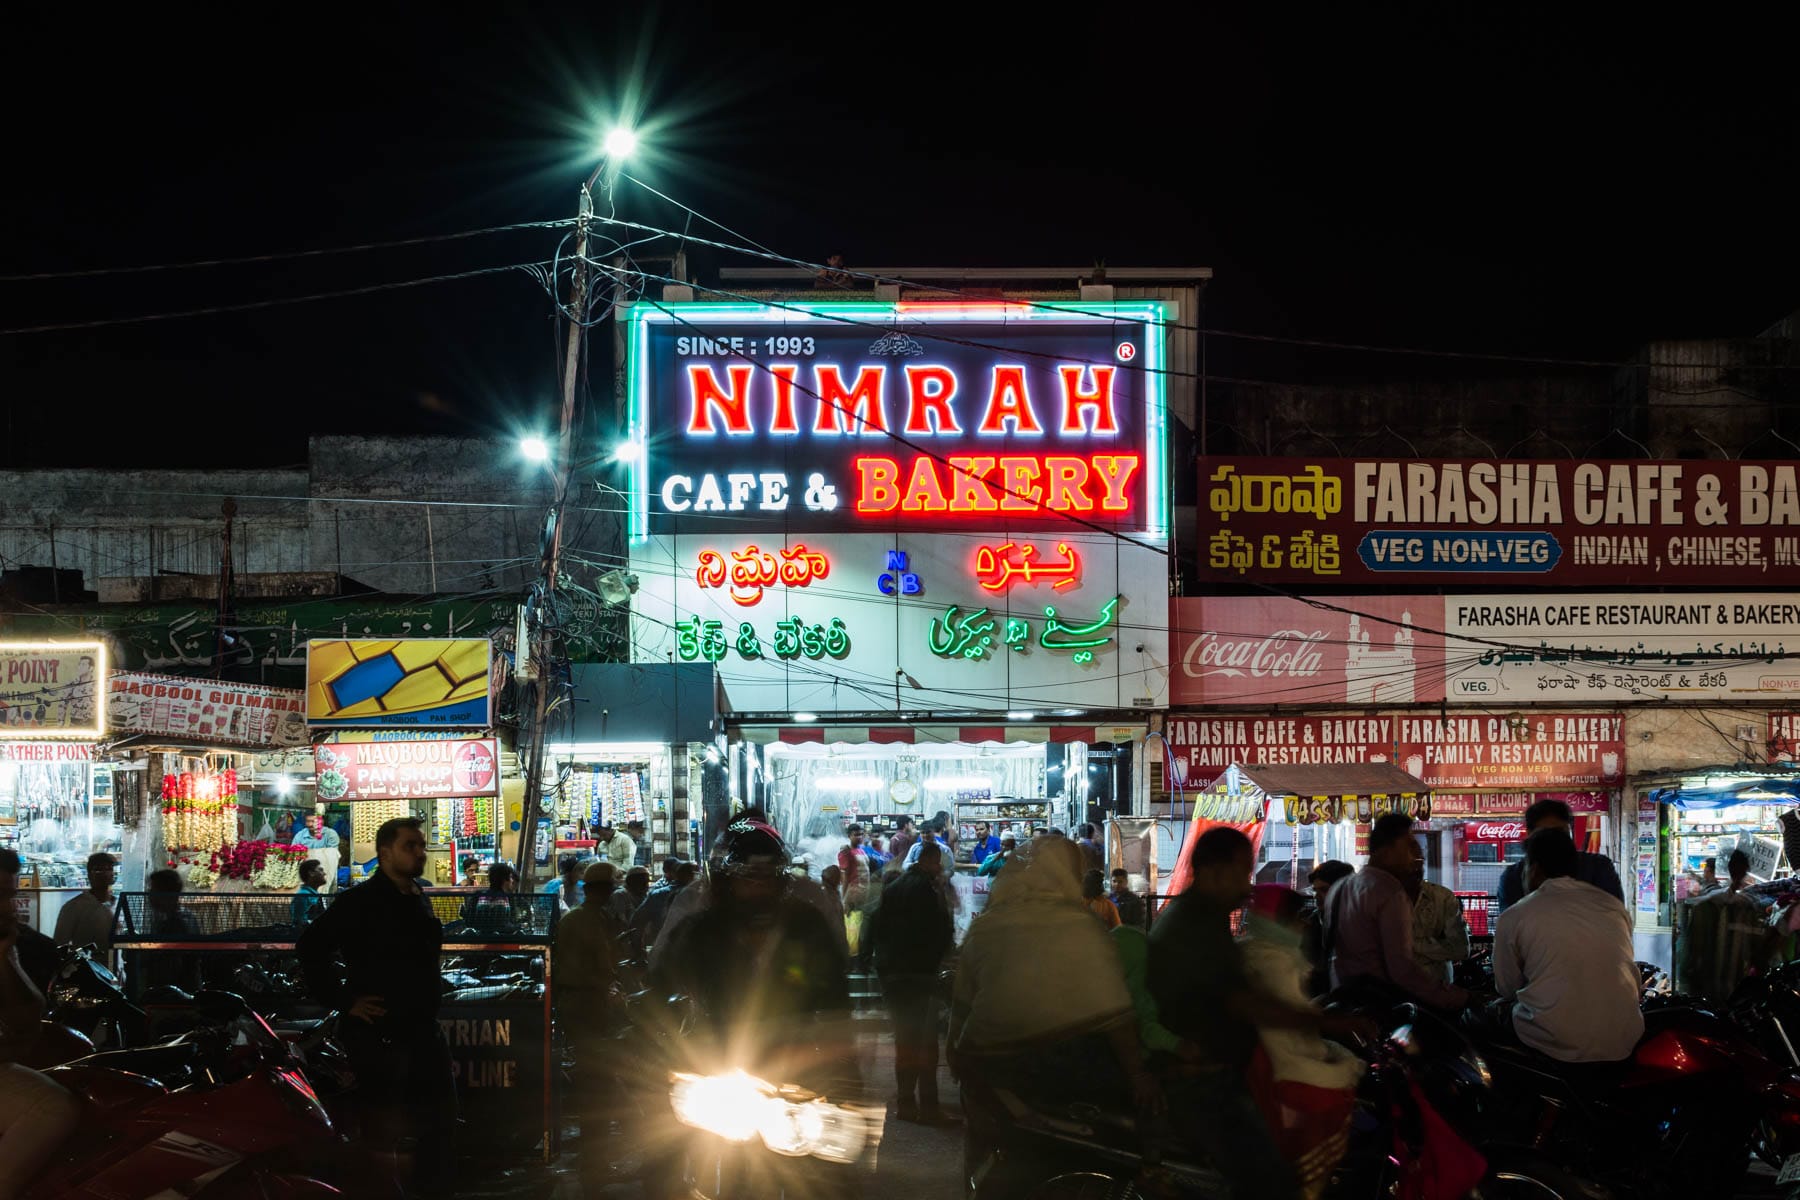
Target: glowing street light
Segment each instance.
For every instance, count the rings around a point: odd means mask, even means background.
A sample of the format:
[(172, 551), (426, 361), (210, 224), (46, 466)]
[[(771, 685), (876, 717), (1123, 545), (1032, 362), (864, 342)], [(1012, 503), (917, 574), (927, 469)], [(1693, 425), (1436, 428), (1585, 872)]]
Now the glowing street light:
[(631, 130), (621, 126), (613, 129), (606, 134), (603, 143), (604, 152), (609, 158), (620, 160), (630, 157), (636, 149), (638, 140), (636, 134)]
[(548, 462), (550, 455), (550, 446), (544, 438), (535, 435), (522, 438), (519, 443), (519, 450), (523, 457), (529, 461), (539, 463)]

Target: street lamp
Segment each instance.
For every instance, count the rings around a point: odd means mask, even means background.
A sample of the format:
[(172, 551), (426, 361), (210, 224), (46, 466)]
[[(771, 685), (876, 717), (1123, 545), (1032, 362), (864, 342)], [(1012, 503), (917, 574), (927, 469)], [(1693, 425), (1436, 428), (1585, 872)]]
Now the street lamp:
[(630, 157), (635, 151), (637, 144), (637, 135), (626, 127), (616, 127), (607, 133), (603, 142), (603, 149), (607, 158), (622, 159)]
[[(588, 331), (589, 273), (588, 246), (593, 209), (592, 193), (610, 163), (621, 162), (635, 151), (638, 139), (630, 129), (619, 125), (608, 132), (602, 142), (603, 156), (579, 191), (571, 292), (567, 313), (568, 325), (562, 383), (559, 439), (555, 451), (552, 506), (546, 524), (548, 543), (542, 554), (544, 608), (549, 608), (559, 575), (564, 513), (573, 466), (573, 445), (581, 358)], [(534, 714), (531, 758), (528, 763), (517, 866), (520, 875), (529, 883), (532, 874), (533, 846), (541, 802), (550, 688), (542, 682), (538, 684)], [(529, 460), (548, 462), (552, 451), (542, 438), (526, 438), (520, 449)], [(540, 662), (549, 662), (549, 628), (540, 616), (536, 632)], [(528, 652), (527, 647), (518, 647), (522, 659)]]

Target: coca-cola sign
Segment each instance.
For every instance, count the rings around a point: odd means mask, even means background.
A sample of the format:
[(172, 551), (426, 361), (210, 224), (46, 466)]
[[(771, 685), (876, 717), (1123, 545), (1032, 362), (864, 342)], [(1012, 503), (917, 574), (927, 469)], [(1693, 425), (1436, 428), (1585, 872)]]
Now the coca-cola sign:
[(1203, 630), (1189, 645), (1184, 656), (1184, 670), (1190, 678), (1203, 678), (1214, 675), (1261, 678), (1279, 677), (1304, 678), (1317, 675), (1325, 658), (1317, 646), (1326, 636), (1324, 629), (1306, 632), (1296, 629), (1282, 629), (1260, 638), (1231, 638)]
[(1465, 836), (1467, 840), (1504, 843), (1520, 841), (1527, 835), (1523, 821), (1501, 821), (1499, 822), (1465, 822)]
[(1178, 649), (1176, 669), (1171, 672), (1171, 701), (1177, 705), (1226, 704), (1334, 704), (1379, 705), (1438, 700), (1443, 697), (1442, 601), (1441, 597), (1359, 596), (1351, 603), (1326, 607), (1283, 597), (1203, 597), (1172, 600), (1172, 633)]

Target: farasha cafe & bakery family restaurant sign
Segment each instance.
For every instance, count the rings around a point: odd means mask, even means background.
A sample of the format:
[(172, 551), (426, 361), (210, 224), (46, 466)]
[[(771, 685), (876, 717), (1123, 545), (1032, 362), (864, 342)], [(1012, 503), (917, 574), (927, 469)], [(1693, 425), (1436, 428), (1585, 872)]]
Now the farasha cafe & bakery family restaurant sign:
[(1174, 309), (1157, 301), (1069, 306), (994, 304), (637, 305), (630, 323), (632, 433), (632, 569), (642, 583), (633, 603), (634, 660), (717, 663), (734, 712), (1155, 708), (1166, 698), (1167, 496), (1162, 328)]

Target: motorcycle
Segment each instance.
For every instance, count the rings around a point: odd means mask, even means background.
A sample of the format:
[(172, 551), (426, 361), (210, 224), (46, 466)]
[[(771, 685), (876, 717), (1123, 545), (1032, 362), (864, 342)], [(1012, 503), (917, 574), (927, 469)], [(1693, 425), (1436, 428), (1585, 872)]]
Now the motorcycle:
[(335, 1141), (332, 1123), (283, 1043), (241, 1000), (226, 993), (204, 993), (198, 1000), (206, 1019), (194, 1030), (162, 1045), (101, 1052), (45, 1073), (82, 1100), (81, 1126), (25, 1189), (26, 1200), (136, 1200), (164, 1194), (219, 1200), (301, 1200), (337, 1196), (339, 1192), (300, 1166)]
[[(1515, 1197), (1537, 1200), (1590, 1200), (1600, 1194), (1585, 1180), (1524, 1148), (1477, 1137), (1479, 1098), (1490, 1084), (1487, 1066), (1466, 1039), (1448, 1025), (1406, 1004), (1384, 1011), (1385, 1036), (1358, 1049), (1367, 1069), (1357, 1091), (1348, 1149), (1324, 1194), (1349, 1200), (1395, 1194), (1423, 1151), (1427, 1133), (1421, 1098), (1479, 1151), (1487, 1164), (1475, 1194), (1486, 1200)], [(1223, 1200), (1231, 1194), (1226, 1180), (1196, 1147), (1146, 1144), (1134, 1115), (1089, 1104), (1061, 1107), (1042, 1106), (965, 1074), (962, 1091), (966, 1115), (964, 1169), (968, 1196), (980, 1200), (1140, 1200), (1147, 1192)]]
[(76, 1031), (96, 1044), (118, 1047), (142, 1043), (146, 1035), (146, 1014), (128, 1000), (119, 976), (94, 956), (92, 946), (63, 946), (58, 948), (58, 964), (46, 995), (48, 1020)]
[[(620, 1025), (609, 1034), (621, 1050), (597, 1055), (598, 1080), (589, 1080), (590, 1096), (605, 1096), (609, 1115), (623, 1133), (619, 1143), (641, 1157), (635, 1172), (656, 1195), (667, 1191), (700, 1200), (792, 1200), (845, 1195), (847, 1176), (867, 1169), (882, 1129), (886, 1107), (860, 1103), (856, 1088), (841, 1079), (831, 1081), (831, 1094), (781, 1079), (806, 1072), (769, 1063), (761, 1075), (755, 1069), (702, 1067), (694, 1047), (697, 1011), (688, 999), (640, 992), (627, 997)], [(583, 1128), (583, 1156), (600, 1131)]]
[(1704, 1009), (1668, 1004), (1645, 1008), (1645, 1031), (1630, 1059), (1618, 1064), (1564, 1064), (1499, 1038), (1483, 1039), (1480, 1050), (1493, 1071), (1495, 1100), (1485, 1114), (1492, 1125), (1555, 1162), (1580, 1170), (1624, 1196), (1678, 1196), (1731, 1194), (1750, 1162), (1751, 1151), (1771, 1096), (1781, 1080), (1761, 1050), (1729, 1021)]

